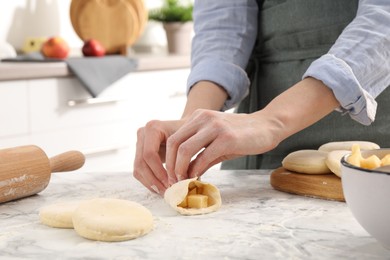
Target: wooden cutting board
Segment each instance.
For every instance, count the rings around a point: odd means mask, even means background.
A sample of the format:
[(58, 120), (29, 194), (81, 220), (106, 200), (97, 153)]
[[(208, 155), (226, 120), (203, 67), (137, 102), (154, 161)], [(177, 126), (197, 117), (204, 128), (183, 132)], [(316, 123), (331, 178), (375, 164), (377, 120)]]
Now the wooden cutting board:
[(282, 166), (271, 173), (270, 180), (271, 186), (277, 190), (294, 194), (324, 199), (341, 201), (345, 201), (342, 188), (341, 179), (333, 174), (329, 174), (313, 175), (297, 173), (286, 170)]
[(122, 52), (123, 48), (132, 45), (141, 35), (147, 22), (147, 11), (142, 0), (72, 0), (70, 10), (70, 15), (72, 26), (79, 37), (84, 41), (91, 39), (96, 39), (103, 45), (108, 53), (115, 53)]
[(133, 7), (136, 12), (138, 17), (139, 29), (138, 37), (140, 37), (144, 31), (148, 21), (148, 11), (143, 0), (127, 0)]

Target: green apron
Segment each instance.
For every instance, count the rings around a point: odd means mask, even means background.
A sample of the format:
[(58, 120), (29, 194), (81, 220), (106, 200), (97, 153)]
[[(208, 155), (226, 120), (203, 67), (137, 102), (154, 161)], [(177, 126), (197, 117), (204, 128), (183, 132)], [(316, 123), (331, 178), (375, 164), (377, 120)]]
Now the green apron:
[[(343, 30), (355, 17), (358, 5), (358, 0), (258, 0), (259, 8), (259, 25), (257, 41), (247, 68), (248, 74), (251, 82), (249, 95), (242, 101), (237, 110), (240, 113), (250, 113), (260, 110), (265, 106), (276, 96), (299, 81), (311, 63), (322, 55), (326, 54)], [(377, 143), (382, 147), (390, 147), (390, 90), (389, 88), (376, 99), (378, 106), (375, 122), (369, 126), (364, 126), (347, 116), (335, 111), (315, 124), (292, 136), (283, 141), (279, 146), (271, 151), (261, 155), (244, 157), (224, 162), (221, 169), (271, 169), (281, 166), (282, 159), (290, 152), (302, 149), (316, 149), (322, 144), (333, 141), (360, 140), (371, 141)]]

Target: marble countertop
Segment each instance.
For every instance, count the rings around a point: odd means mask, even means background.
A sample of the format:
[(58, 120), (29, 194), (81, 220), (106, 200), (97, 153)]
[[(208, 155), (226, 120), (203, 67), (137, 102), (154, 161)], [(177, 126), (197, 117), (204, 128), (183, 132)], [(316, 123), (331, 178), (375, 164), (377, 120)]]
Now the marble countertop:
[[(74, 75), (68, 68), (65, 62), (0, 62), (0, 81), (42, 78), (65, 77)], [(190, 65), (190, 55), (179, 55), (157, 54), (135, 54), (135, 55), (128, 56), (137, 60), (138, 64), (136, 71), (147, 71), (156, 70), (173, 69), (188, 68)]]
[[(232, 171), (211, 170), (203, 176), (203, 181), (212, 183), (220, 188), (223, 204), (219, 211), (208, 215), (182, 216), (173, 211), (159, 196), (151, 193), (134, 180), (131, 173), (54, 173), (48, 187), (38, 195), (12, 202), (0, 204), (0, 259), (7, 259), (390, 259), (390, 252), (384, 248), (361, 227), (353, 217), (345, 203), (310, 198), (292, 195), (273, 190), (269, 183), (269, 171), (260, 170)], [(149, 234), (134, 240), (112, 243), (92, 241), (80, 237), (71, 229), (54, 229), (40, 224), (38, 217), (39, 208), (57, 202), (97, 197), (116, 198), (132, 200), (142, 204), (150, 210), (155, 218), (154, 229)]]

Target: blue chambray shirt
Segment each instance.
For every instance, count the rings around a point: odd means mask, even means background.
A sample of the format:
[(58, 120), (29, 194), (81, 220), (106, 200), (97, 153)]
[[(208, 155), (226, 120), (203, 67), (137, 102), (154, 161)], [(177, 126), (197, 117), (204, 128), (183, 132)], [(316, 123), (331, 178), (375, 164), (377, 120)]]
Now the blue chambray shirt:
[[(341, 106), (338, 110), (347, 113), (355, 120), (365, 125), (369, 125), (374, 121), (377, 107), (375, 99), (390, 83), (390, 0), (360, 0), (356, 17), (344, 30), (328, 53), (313, 62), (301, 78), (313, 77), (321, 81), (331, 89), (338, 100)], [(187, 84), (187, 92), (197, 82), (203, 80), (211, 81), (221, 86), (227, 91), (229, 98), (224, 105), (224, 110), (231, 108), (238, 104), (248, 93), (250, 81), (245, 71), (246, 66), (255, 43), (257, 32), (257, 20), (258, 8), (256, 0), (216, 0), (212, 1), (204, 0), (195, 0), (194, 11), (194, 26), (195, 34), (192, 47), (191, 70)]]

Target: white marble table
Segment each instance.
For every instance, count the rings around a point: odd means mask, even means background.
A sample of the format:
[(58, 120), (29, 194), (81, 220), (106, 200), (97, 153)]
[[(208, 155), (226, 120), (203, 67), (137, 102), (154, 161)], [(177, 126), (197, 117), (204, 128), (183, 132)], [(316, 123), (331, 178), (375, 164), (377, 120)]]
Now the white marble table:
[[(48, 187), (38, 195), (0, 205), (0, 259), (181, 259), (390, 259), (390, 251), (384, 248), (364, 231), (351, 214), (345, 203), (301, 197), (283, 193), (273, 190), (269, 183), (269, 171), (210, 171), (203, 177), (203, 181), (211, 182), (220, 188), (223, 201), (223, 206), (219, 211), (208, 215), (194, 216), (182, 216), (171, 210), (159, 196), (152, 194), (135, 181), (130, 173), (70, 173), (54, 174)], [(40, 207), (60, 201), (94, 198), (97, 197), (111, 197), (136, 201), (149, 208), (155, 217), (155, 226), (153, 231), (145, 236), (131, 241), (112, 243), (90, 241), (80, 237), (71, 229), (53, 229), (39, 223), (38, 212)]]

